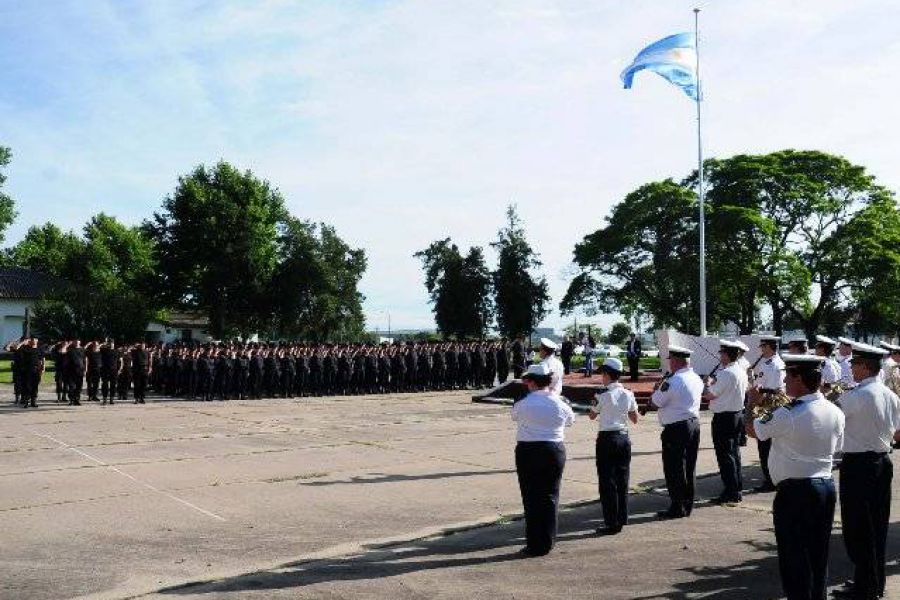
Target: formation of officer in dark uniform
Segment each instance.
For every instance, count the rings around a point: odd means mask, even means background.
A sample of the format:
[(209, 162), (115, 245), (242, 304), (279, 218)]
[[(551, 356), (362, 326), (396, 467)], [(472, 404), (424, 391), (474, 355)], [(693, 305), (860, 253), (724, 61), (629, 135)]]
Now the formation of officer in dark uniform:
[(81, 404), (86, 384), (87, 400), (109, 404), (128, 399), (131, 392), (136, 403), (144, 403), (148, 390), (160, 395), (210, 401), (217, 400), (282, 397), (295, 397), (481, 389), (506, 382), (510, 374), (511, 358), (524, 364), (526, 350), (523, 344), (510, 346), (502, 341), (446, 342), (413, 342), (377, 345), (364, 343), (322, 344), (283, 342), (253, 342), (145, 344), (117, 345), (111, 340), (66, 340), (42, 350), (36, 339), (22, 341), (8, 347), (13, 353), (13, 374), (17, 404), (22, 398), (30, 406), (36, 406), (36, 387), (31, 394), (34, 378), (25, 375), (44, 365), (44, 352), (54, 365), (57, 402), (77, 406)]

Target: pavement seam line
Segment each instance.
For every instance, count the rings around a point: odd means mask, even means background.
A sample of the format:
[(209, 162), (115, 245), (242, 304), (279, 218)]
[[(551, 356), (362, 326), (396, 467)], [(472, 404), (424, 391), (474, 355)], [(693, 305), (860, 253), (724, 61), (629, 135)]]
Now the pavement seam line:
[(33, 434), (44, 438), (54, 442), (67, 449), (77, 453), (90, 460), (115, 472), (152, 491), (184, 505), (207, 516), (225, 523), (225, 518), (200, 507), (188, 501), (156, 487), (149, 483), (142, 481), (112, 465), (110, 465), (99, 459), (79, 449), (49, 435), (33, 431)]

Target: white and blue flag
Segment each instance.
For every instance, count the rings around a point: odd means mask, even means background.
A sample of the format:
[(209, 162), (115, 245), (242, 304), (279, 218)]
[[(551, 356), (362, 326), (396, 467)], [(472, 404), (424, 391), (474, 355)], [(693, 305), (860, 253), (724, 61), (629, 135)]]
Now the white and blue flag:
[(634, 74), (645, 69), (655, 72), (676, 86), (680, 88), (692, 99), (698, 100), (700, 92), (696, 72), (696, 39), (694, 33), (679, 33), (662, 39), (644, 48), (635, 58), (631, 65), (622, 72), (621, 77), (625, 89), (631, 89)]

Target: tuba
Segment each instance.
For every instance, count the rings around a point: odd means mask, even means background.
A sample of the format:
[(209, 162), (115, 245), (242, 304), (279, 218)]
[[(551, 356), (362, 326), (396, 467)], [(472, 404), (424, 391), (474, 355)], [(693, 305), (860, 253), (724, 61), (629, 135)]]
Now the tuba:
[(789, 396), (782, 390), (768, 390), (764, 389), (758, 391), (755, 398), (750, 401), (748, 408), (751, 419), (764, 418), (769, 417), (774, 411), (783, 406), (790, 404), (791, 400)]

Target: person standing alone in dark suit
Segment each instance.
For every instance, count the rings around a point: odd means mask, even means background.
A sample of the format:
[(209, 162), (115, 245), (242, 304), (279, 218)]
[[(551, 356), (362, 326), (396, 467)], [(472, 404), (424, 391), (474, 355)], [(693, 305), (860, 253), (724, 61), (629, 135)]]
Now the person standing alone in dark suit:
[(641, 343), (634, 333), (631, 333), (626, 349), (626, 355), (629, 366), (629, 370), (630, 380), (635, 381), (638, 379), (639, 362), (642, 352), (642, 348)]
[(574, 344), (568, 335), (562, 343), (560, 351), (560, 356), (564, 369), (564, 374), (569, 376), (571, 369), (571, 362), (574, 351)]

